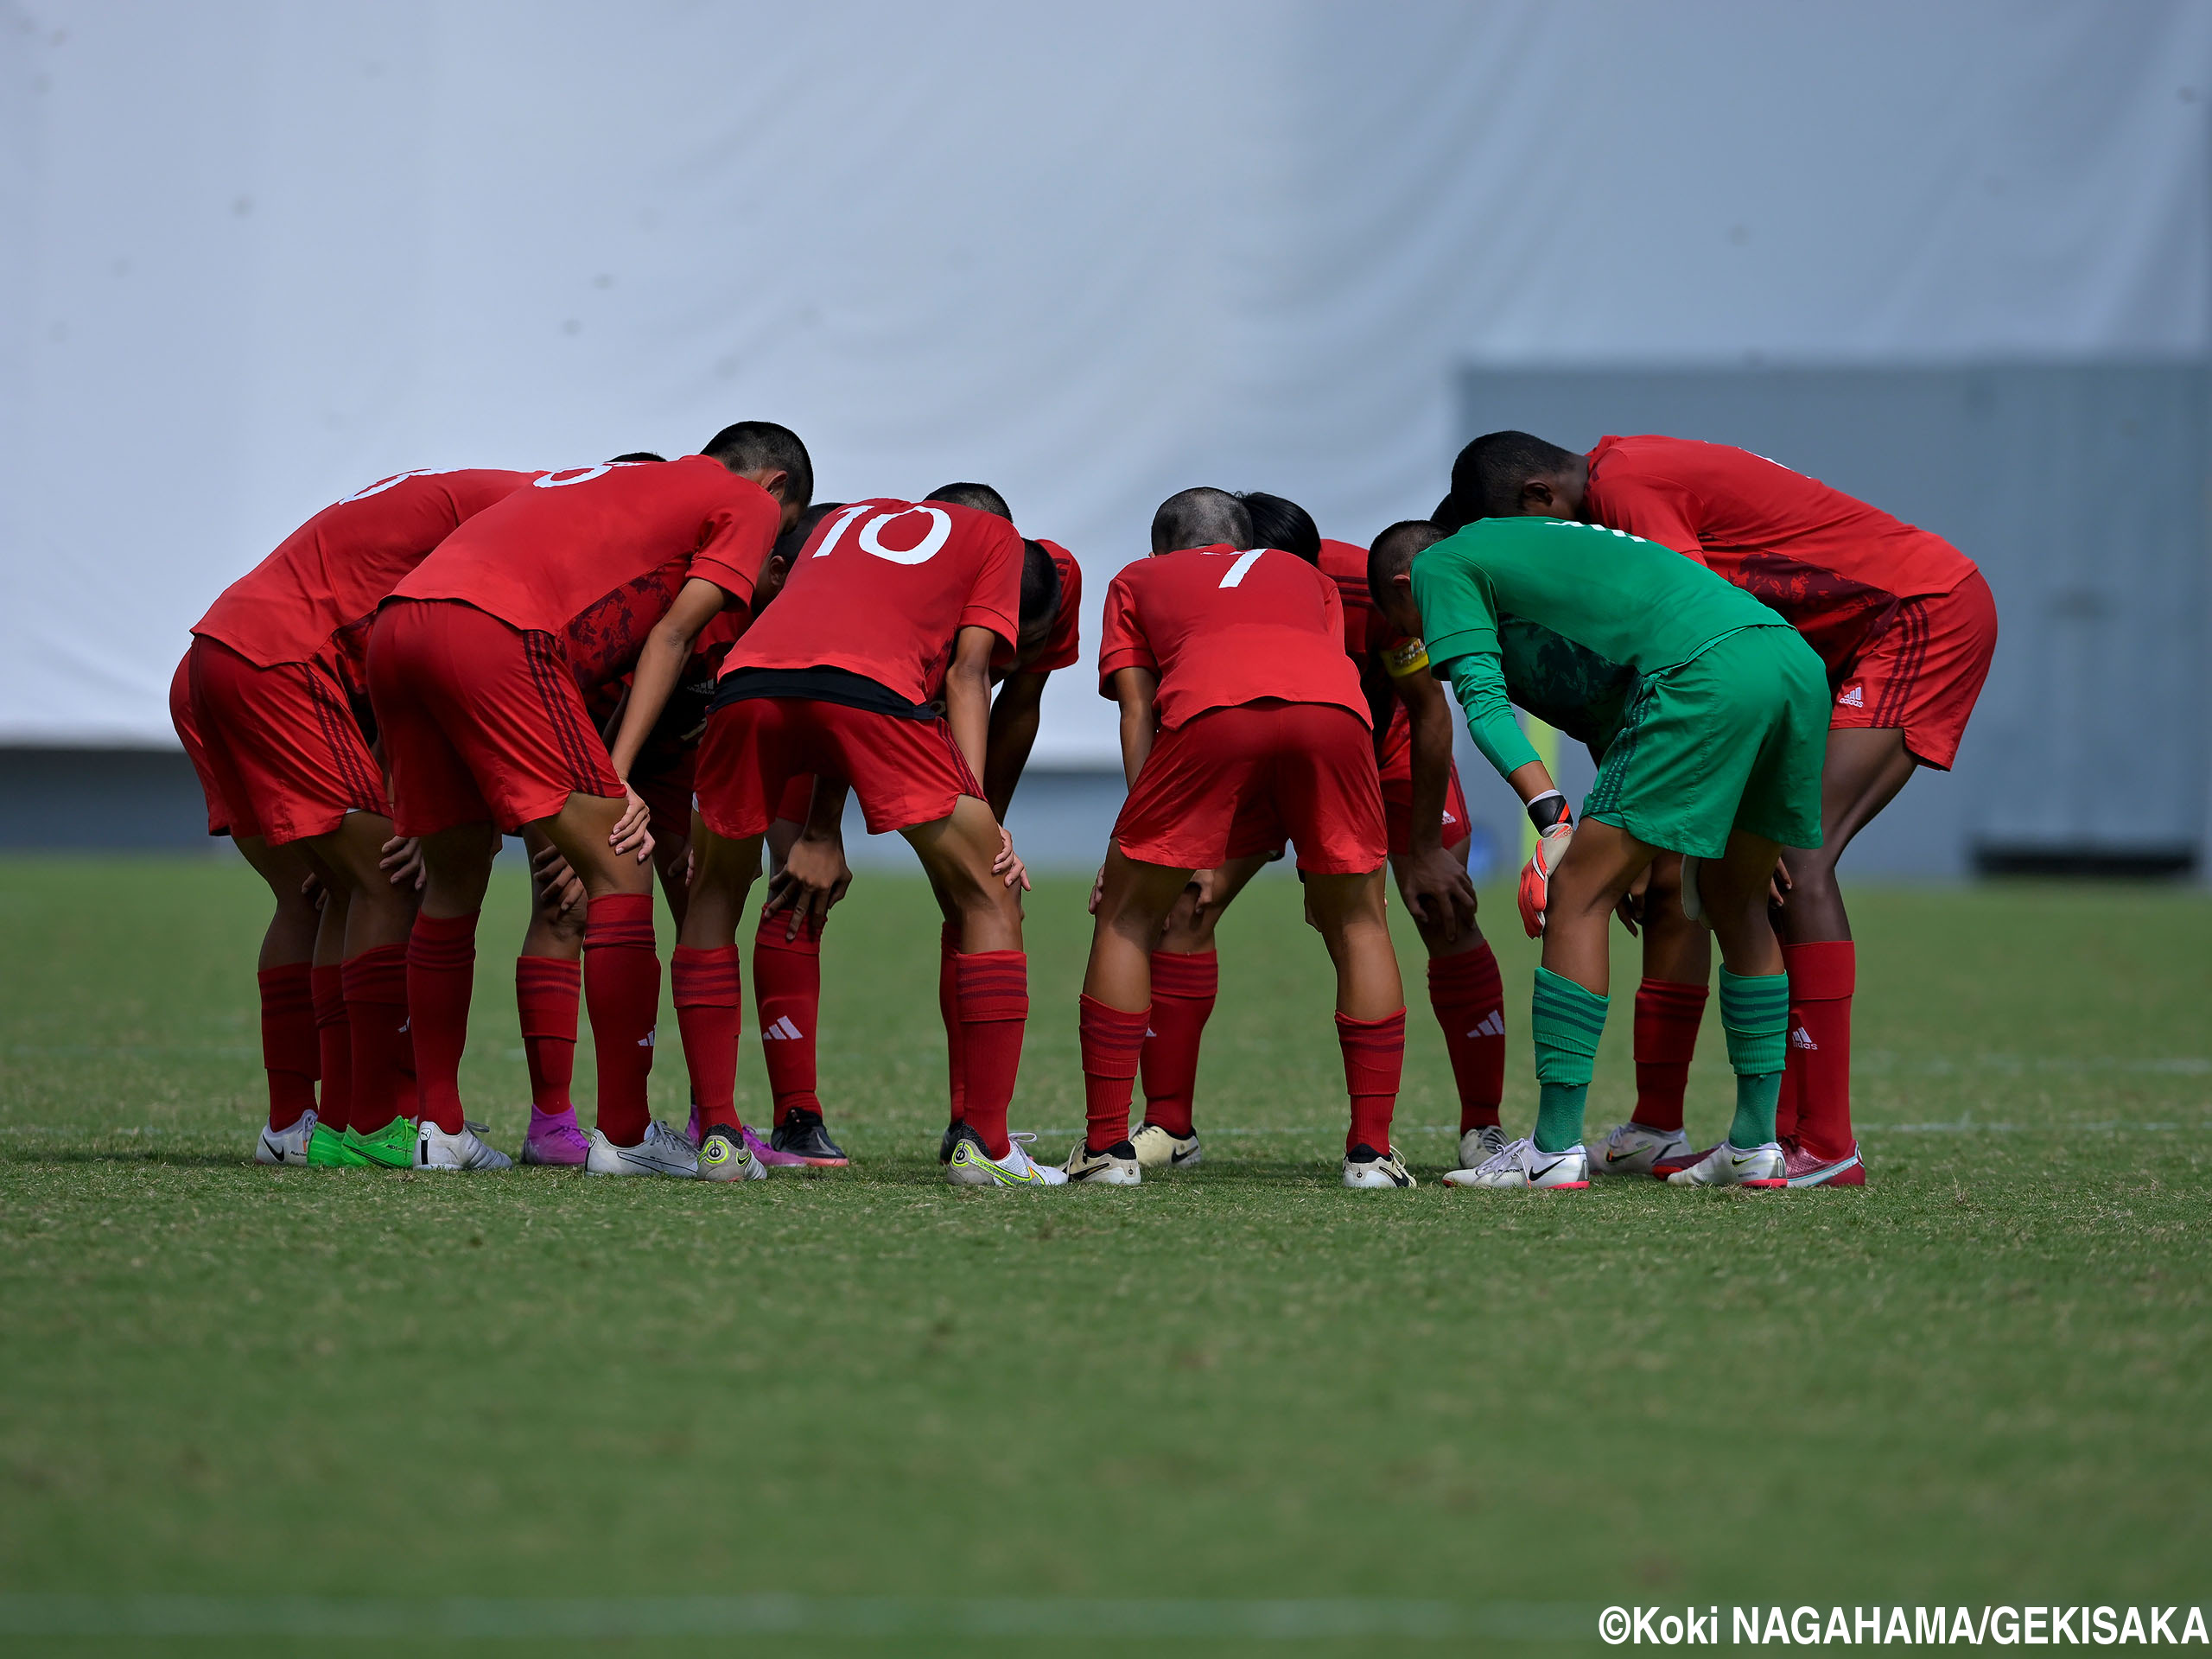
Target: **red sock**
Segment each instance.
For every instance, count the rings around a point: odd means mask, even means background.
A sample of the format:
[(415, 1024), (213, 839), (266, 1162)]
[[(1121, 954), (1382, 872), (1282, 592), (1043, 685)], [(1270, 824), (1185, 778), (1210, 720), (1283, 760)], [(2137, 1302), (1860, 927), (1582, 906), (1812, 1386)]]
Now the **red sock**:
[(1142, 1033), (1142, 1072), (1146, 1100), (1145, 1120), (1181, 1137), (1192, 1134), (1194, 1084), (1203, 1032), (1217, 998), (1218, 954), (1210, 950), (1194, 954), (1154, 951), (1150, 957), (1152, 999), (1150, 1028)]
[(465, 1046), (473, 983), (477, 912), (457, 917), (442, 918), (418, 913), (407, 945), (407, 998), (415, 1058), (418, 1114), (449, 1135), (459, 1135), (464, 1127), (457, 1071)]
[(1001, 950), (959, 955), (955, 964), (962, 1052), (965, 1077), (963, 1121), (976, 1132), (990, 1157), (1001, 1160), (1008, 1154), (1007, 1114), (1017, 1077), (1028, 1007), (1026, 953)]
[(797, 939), (786, 939), (790, 918), (780, 914), (763, 917), (755, 936), (753, 961), (756, 1003), (765, 1063), (773, 1101), (773, 1123), (780, 1128), (793, 1109), (821, 1114), (817, 1094), (817, 1045), (821, 988), (819, 925), (804, 927)]
[[(1147, 1027), (1154, 1010), (1122, 1011), (1084, 994), (1079, 999), (1079, 1038), (1087, 1122), (1086, 1144), (1093, 1151), (1103, 1151), (1128, 1138), (1131, 1101), (1141, 1055), (1148, 1059)], [(1185, 1110), (1183, 1135), (1188, 1133), (1187, 1103)]]
[(263, 1052), (267, 1078), (270, 1128), (279, 1130), (290, 1127), (315, 1105), (315, 1086), (319, 1066), (319, 1047), (309, 963), (302, 962), (258, 970)]
[(946, 1034), (950, 1099), (950, 1123), (957, 1124), (964, 1120), (965, 1082), (958, 1001), (957, 966), (962, 939), (962, 925), (956, 920), (944, 923), (941, 933), (938, 995), (941, 1016)]
[(1708, 986), (1646, 978), (1640, 982), (1634, 1001), (1633, 1049), (1637, 1083), (1637, 1102), (1633, 1116), (1636, 1122), (1659, 1130), (1681, 1129), (1688, 1074), (1708, 993)]
[(1402, 1008), (1392, 1015), (1377, 1021), (1356, 1021), (1337, 1013), (1335, 1021), (1343, 1056), (1351, 1109), (1351, 1122), (1346, 1139), (1346, 1153), (1363, 1144), (1381, 1154), (1390, 1150), (1390, 1128), (1395, 1096), (1401, 1084), (1405, 1038), (1405, 1010)]
[(1850, 1107), (1851, 1009), (1855, 987), (1855, 946), (1847, 939), (1784, 945), (1783, 952), (1791, 1004), (1789, 1043), (1785, 1077), (1797, 1079), (1796, 1140), (1802, 1149), (1824, 1160), (1845, 1158), (1855, 1144)]
[(1493, 950), (1485, 939), (1471, 950), (1428, 960), (1427, 975), (1430, 1001), (1444, 1036), (1459, 1100), (1459, 1133), (1499, 1123), (1505, 1063), (1506, 1037), (1502, 979)]
[(647, 1093), (661, 984), (651, 893), (606, 895), (589, 902), (584, 945), (584, 991), (594, 1033), (598, 1075), (596, 1125), (608, 1140), (620, 1147), (640, 1144), (651, 1121)]
[(543, 1114), (554, 1115), (572, 1109), (570, 1091), (577, 1035), (582, 973), (581, 963), (566, 958), (518, 957), (516, 965), (517, 1001), (534, 1108)]
[(407, 945), (394, 944), (372, 948), (345, 962), (341, 968), (352, 1046), (353, 1075), (350, 1126), (357, 1134), (370, 1135), (387, 1126), (413, 1104), (412, 1045), (409, 1026)]
[(311, 969), (312, 998), (318, 1046), (321, 1088), (317, 1109), (319, 1122), (341, 1134), (349, 1122), (352, 1090), (352, 1065), (350, 1036), (341, 965), (317, 965)]
[(741, 976), (739, 953), (734, 945), (708, 949), (677, 946), (671, 962), (671, 987), (686, 1065), (702, 1134), (718, 1125), (734, 1133), (740, 1126), (734, 1096), (741, 1017)]

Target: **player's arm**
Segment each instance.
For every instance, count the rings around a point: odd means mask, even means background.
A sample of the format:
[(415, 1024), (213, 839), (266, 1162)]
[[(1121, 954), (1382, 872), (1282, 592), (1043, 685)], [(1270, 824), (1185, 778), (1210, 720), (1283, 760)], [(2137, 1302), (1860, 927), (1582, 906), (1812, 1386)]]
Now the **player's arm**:
[(685, 582), (671, 607), (648, 634), (635, 666), (610, 755), (616, 773), (626, 779), (677, 683), (699, 634), (728, 602), (729, 595), (721, 586), (695, 576)]
[(1538, 831), (1538, 844), (1520, 878), (1518, 900), (1525, 931), (1533, 938), (1542, 933), (1550, 880), (1571, 843), (1573, 825), (1568, 804), (1511, 713), (1503, 680), (1502, 658), (1495, 652), (1476, 652), (1455, 658), (1448, 665), (1454, 690), (1478, 747), (1521, 798)]
[(817, 923), (844, 894), (853, 880), (842, 841), (842, 821), (849, 785), (817, 775), (803, 831), (787, 852), (783, 867), (771, 880), (763, 915), (790, 910), (787, 939), (796, 939), (803, 929)]
[(1013, 673), (1002, 683), (992, 704), (987, 737), (986, 765), (981, 775), (987, 799), (996, 819), (1004, 823), (1013, 794), (1026, 768), (1039, 725), (1042, 692), (1050, 673), (1024, 671)]
[(971, 625), (962, 626), (957, 632), (953, 658), (947, 670), (943, 689), (947, 718), (954, 741), (980, 780), (986, 764), (990, 709), (989, 663), (999, 638), (990, 628)]
[(1144, 667), (1124, 667), (1114, 672), (1113, 692), (1120, 711), (1120, 741), (1124, 763), (1125, 784), (1132, 789), (1154, 744), (1156, 730), (1155, 697), (1159, 681), (1156, 671)]
[(1472, 925), (1476, 908), (1473, 885), (1464, 866), (1444, 851), (1442, 818), (1448, 791), (1454, 744), (1447, 697), (1427, 670), (1427, 654), (1413, 641), (1410, 650), (1392, 653), (1386, 659), (1394, 690), (1408, 711), (1411, 738), (1412, 794), (1411, 849), (1402, 888), (1409, 907), (1423, 923), (1441, 923), (1447, 940), (1455, 940), (1460, 924)]

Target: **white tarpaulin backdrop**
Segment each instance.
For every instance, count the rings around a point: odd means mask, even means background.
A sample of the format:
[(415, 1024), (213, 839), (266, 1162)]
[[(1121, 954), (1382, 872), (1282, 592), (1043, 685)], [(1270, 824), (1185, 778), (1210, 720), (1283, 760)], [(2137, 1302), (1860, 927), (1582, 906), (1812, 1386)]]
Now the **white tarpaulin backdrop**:
[[(166, 742), (165, 685), (191, 622), (219, 588), (319, 506), (385, 473), (416, 466), (561, 466), (639, 447), (681, 453), (733, 418), (783, 419), (810, 442), (824, 498), (920, 493), (957, 476), (996, 483), (1027, 531), (1065, 541), (1086, 564), (1091, 609), (1166, 492), (1198, 481), (1290, 493), (1349, 539), (1434, 502), (1452, 451), (1452, 371), (1468, 361), (1716, 363), (2186, 355), (2207, 347), (2212, 4), (1572, 3), (1338, 5), (1306, 0), (1063, 6), (304, 0), (0, 0), (0, 742)], [(1109, 712), (1079, 672), (1055, 680), (1039, 757), (1082, 762), (1112, 752)]]

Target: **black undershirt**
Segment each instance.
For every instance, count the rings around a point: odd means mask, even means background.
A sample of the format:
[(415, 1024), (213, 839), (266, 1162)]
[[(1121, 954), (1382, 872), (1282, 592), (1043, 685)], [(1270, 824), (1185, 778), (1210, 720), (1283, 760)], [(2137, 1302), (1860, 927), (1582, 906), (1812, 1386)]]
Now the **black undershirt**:
[(933, 721), (942, 717), (936, 705), (912, 703), (883, 683), (847, 670), (825, 665), (799, 669), (745, 668), (734, 671), (722, 677), (711, 705), (715, 710), (739, 701), (757, 698), (787, 698), (822, 702), (906, 719)]

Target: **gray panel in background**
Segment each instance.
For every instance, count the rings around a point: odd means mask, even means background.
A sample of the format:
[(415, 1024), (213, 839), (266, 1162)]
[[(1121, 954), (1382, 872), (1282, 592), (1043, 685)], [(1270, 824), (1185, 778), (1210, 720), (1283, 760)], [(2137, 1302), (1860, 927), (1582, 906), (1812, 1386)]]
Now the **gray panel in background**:
[[(1974, 863), (2126, 865), (2185, 857), (2205, 868), (2208, 795), (2208, 374), (2202, 363), (2107, 363), (1924, 368), (1470, 369), (1460, 377), (1460, 435), (1517, 428), (1581, 450), (1607, 434), (1661, 433), (1750, 448), (1948, 537), (1980, 564), (1999, 601), (2001, 640), (1990, 678), (1951, 776), (1926, 772), (1853, 843), (1848, 866), (1862, 874), (1959, 874)], [(1510, 797), (1462, 764), (1482, 818), (1504, 827), (1516, 817)]]

